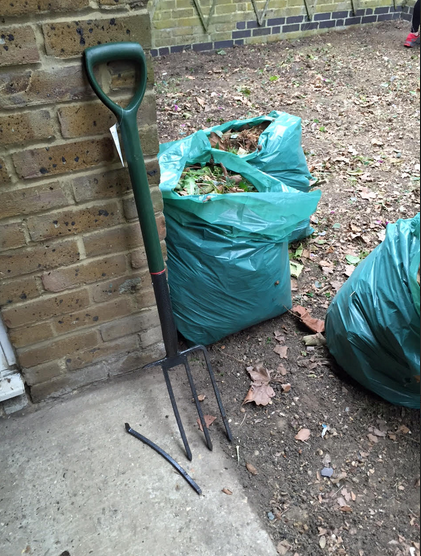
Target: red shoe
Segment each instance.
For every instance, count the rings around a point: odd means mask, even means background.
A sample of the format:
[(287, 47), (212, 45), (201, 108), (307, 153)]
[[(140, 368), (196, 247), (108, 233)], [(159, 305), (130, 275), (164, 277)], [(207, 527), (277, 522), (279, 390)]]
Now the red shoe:
[(416, 45), (414, 44), (419, 44), (420, 40), (420, 34), (418, 33), (414, 33), (410, 32), (408, 36), (404, 45), (404, 46), (408, 48), (412, 48)]

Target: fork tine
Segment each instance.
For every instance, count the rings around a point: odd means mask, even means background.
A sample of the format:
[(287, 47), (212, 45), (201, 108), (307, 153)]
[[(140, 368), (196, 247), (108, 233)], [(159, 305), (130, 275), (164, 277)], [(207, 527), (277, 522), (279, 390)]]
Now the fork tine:
[(197, 346), (196, 349), (202, 351), (204, 354), (208, 371), (211, 379), (212, 384), (218, 404), (224, 424), (229, 442), (233, 442), (233, 437), (231, 429), (228, 420), (219, 389), (217, 385), (214, 373), (212, 367), (207, 349), (203, 346)]
[(168, 369), (165, 364), (162, 367), (169, 395), (178, 426), (184, 445), (186, 452), (187, 458), (192, 462), (193, 457), (187, 438), (178, 408), (174, 393), (170, 379)]
[(210, 451), (212, 451), (213, 447), (209, 432), (203, 413), (198, 397), (191, 370), (188, 361), (187, 357), (184, 358), (184, 363), (186, 370), (187, 375), (190, 385), (193, 396), (202, 427), (204, 432), (207, 446)]

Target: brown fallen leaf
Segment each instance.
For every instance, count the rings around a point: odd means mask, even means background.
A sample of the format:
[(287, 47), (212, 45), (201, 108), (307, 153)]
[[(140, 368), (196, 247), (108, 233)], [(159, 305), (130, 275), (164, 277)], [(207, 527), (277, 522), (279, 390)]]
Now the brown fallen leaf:
[(373, 432), (374, 435), (381, 438), (385, 438), (387, 435), (387, 433), (379, 430), (380, 429), (374, 428), (372, 432)]
[(291, 311), (299, 315), (301, 321), (311, 330), (316, 333), (321, 333), (325, 331), (325, 322), (319, 319), (312, 317), (311, 316), (307, 309), (301, 306), (295, 306), (294, 306)]
[(277, 547), (278, 554), (281, 556), (286, 556), (290, 549), (291, 549), (291, 545), (287, 542), (289, 541), (284, 540), (279, 543)]
[(203, 402), (206, 398), (206, 395), (199, 395), (198, 398), (199, 402)]
[(284, 334), (279, 331), (274, 331), (274, 335), (276, 340), (277, 341), (281, 344), (284, 344), (286, 339), (286, 338), (285, 334)]
[(331, 479), (331, 483), (335, 485), (339, 484), (341, 481), (347, 478), (347, 473), (345, 472), (341, 472), (338, 476)]
[(330, 284), (334, 290), (338, 292), (342, 287), (343, 285), (343, 283), (338, 281), (332, 281)]
[(367, 200), (369, 200), (377, 198), (377, 194), (368, 188), (367, 187), (363, 187), (359, 193), (362, 199)]
[(246, 467), (250, 474), (251, 474), (255, 476), (259, 475), (257, 470), (252, 464), (248, 463), (246, 463)]
[(342, 506), (341, 508), (340, 506), (340, 511), (344, 512), (345, 513), (352, 513), (353, 511), (351, 507), (347, 506)]
[(206, 106), (206, 102), (203, 98), (199, 97), (196, 97), (196, 99), (199, 105), (203, 108)]
[(345, 272), (344, 272), (347, 277), (351, 277), (356, 268), (354, 265), (346, 265), (345, 270)]
[(290, 392), (292, 387), (291, 384), (287, 383), (289, 384), (282, 384), (281, 388), (284, 393), (288, 393)]
[(284, 346), (280, 345), (280, 346), (275, 347), (273, 351), (279, 355), (281, 359), (288, 359), (288, 346)]
[(405, 434), (405, 435), (410, 433), (410, 429), (407, 426), (403, 425), (399, 427), (398, 432), (400, 432), (404, 434)]
[(270, 385), (271, 377), (270, 372), (262, 366), (257, 366), (255, 367), (248, 367), (247, 370), (253, 382), (252, 383), (243, 404), (254, 402), (258, 405), (266, 406), (270, 403), (272, 398), (275, 397), (275, 392)]
[[(213, 416), (209, 415), (204, 415), (204, 419), (206, 424), (206, 427), (209, 428), (215, 422), (217, 418)], [(202, 424), (199, 418), (198, 417), (197, 421), (199, 428), (201, 432), (205, 432), (203, 430)]]
[[(337, 502), (341, 508), (342, 507), (347, 506), (347, 504), (346, 500), (342, 497), (340, 497), (337, 501)], [(342, 489), (345, 490), (347, 489)]]
[(303, 428), (305, 429), (301, 429), (297, 435), (295, 436), (295, 440), (304, 442), (308, 441), (311, 435), (311, 431), (309, 429)]
[(318, 334), (307, 336), (306, 335), (303, 339), (306, 346), (323, 346), (327, 344), (325, 337), (320, 333), (316, 333)]
[(367, 436), (370, 442), (374, 444), (377, 444), (379, 441), (378, 437), (376, 437), (376, 436), (372, 434), (368, 434)]
[(288, 370), (286, 369), (284, 365), (280, 364), (277, 370), (277, 372), (281, 374), (281, 376), (286, 376), (288, 374)]
[(225, 494), (230, 496), (234, 493), (232, 491), (227, 488), (225, 488), (221, 491)]
[(248, 393), (244, 401), (243, 400), (243, 405), (245, 404), (254, 402), (257, 405), (265, 406), (269, 404), (272, 398), (276, 396), (275, 392), (271, 386), (263, 384), (255, 386), (257, 385), (252, 384)]

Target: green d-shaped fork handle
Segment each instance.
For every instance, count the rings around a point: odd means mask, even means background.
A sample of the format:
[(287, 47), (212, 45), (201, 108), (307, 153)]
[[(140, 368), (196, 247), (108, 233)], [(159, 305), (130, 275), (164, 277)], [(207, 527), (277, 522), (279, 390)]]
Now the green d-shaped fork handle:
[[(148, 180), (147, 174), (140, 142), (137, 121), (137, 114), (145, 93), (147, 81), (147, 73), (146, 58), (142, 47), (136, 43), (115, 43), (96, 46), (85, 50), (85, 57), (87, 76), (92, 87), (99, 98), (116, 116), (120, 127), (124, 151), (128, 165), (136, 204), (143, 236), (145, 249), (151, 274), (161, 274), (165, 268)], [(123, 108), (111, 100), (104, 92), (100, 86), (94, 74), (95, 66), (115, 61), (129, 61), (133, 62), (139, 67), (140, 81), (137, 91), (127, 108)]]

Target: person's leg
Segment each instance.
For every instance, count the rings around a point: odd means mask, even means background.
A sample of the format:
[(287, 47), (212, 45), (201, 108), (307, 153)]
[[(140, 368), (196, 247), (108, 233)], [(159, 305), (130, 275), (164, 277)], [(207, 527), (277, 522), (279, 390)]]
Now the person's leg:
[(415, 3), (412, 24), (412, 28), (406, 40), (405, 45), (406, 47), (410, 48), (414, 47), (415, 44), (419, 43), (420, 38), (419, 34), (420, 22), (420, 0), (417, 0), (416, 5)]
[(420, 0), (417, 0), (414, 9), (412, 24), (412, 30), (411, 28), (412, 33), (418, 33), (420, 26)]

